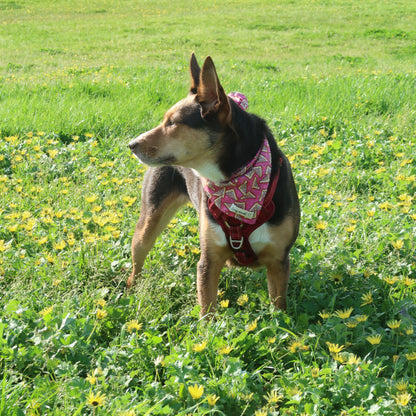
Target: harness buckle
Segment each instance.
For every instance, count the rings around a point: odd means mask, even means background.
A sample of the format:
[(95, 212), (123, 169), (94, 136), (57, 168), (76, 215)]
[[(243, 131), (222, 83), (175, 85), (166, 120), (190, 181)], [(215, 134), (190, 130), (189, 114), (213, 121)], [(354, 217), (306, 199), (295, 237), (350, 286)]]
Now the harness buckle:
[(240, 239), (233, 239), (231, 235), (229, 238), (230, 245), (233, 250), (239, 250), (243, 246), (244, 238), (242, 235)]

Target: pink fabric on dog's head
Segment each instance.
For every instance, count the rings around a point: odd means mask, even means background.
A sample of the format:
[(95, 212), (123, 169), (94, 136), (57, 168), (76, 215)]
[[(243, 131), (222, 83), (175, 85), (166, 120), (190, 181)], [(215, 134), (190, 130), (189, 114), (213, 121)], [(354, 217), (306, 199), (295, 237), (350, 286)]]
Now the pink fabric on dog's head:
[(232, 92), (228, 94), (228, 98), (229, 97), (235, 101), (239, 106), (241, 108), (246, 111), (247, 111), (248, 107), (248, 101), (245, 95), (239, 92)]

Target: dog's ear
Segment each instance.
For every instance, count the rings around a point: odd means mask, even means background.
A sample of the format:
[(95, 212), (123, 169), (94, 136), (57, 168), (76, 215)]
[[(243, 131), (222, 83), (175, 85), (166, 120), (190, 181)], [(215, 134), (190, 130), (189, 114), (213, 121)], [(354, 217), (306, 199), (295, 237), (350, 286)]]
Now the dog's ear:
[(231, 111), (227, 97), (219, 81), (215, 67), (211, 57), (208, 56), (203, 65), (200, 76), (200, 81), (197, 90), (197, 98), (201, 106), (201, 114), (204, 119), (213, 115), (217, 115), (219, 120), (224, 124), (228, 121)]
[(200, 80), (200, 76), (201, 70), (198, 63), (194, 53), (192, 53), (190, 63), (191, 84), (190, 91), (191, 94), (196, 94)]

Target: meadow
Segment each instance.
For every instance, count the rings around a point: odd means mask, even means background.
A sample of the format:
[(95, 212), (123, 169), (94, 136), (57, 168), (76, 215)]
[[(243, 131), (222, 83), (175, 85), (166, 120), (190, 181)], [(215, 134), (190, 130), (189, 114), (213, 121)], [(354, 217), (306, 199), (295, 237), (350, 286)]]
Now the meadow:
[[(416, 413), (416, 253), (416, 114), (415, 27), (416, 5), (412, 1), (298, 0), (194, 1), (91, 1), (1, 0), (0, 9), (0, 415), (138, 415), (331, 415), (412, 415)], [(192, 50), (200, 60), (211, 54), (226, 91), (240, 90), (248, 97), (250, 110), (266, 119), (280, 147), (289, 156), (300, 196), (302, 215), (300, 235), (291, 253), (291, 274), (287, 312), (275, 311), (269, 302), (264, 270), (228, 269), (221, 274), (217, 318), (209, 322), (199, 319), (195, 280), (199, 252), (197, 215), (190, 205), (181, 211), (158, 240), (146, 261), (143, 279), (131, 293), (124, 288), (131, 269), (130, 243), (140, 208), (140, 189), (145, 168), (130, 155), (127, 143), (138, 134), (158, 124), (165, 110), (185, 96), (189, 87), (188, 63)]]

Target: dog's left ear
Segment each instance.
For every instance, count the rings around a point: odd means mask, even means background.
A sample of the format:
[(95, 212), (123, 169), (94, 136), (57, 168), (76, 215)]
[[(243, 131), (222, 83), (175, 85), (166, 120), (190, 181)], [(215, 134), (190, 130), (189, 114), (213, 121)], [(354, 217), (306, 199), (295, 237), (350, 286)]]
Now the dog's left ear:
[(192, 53), (190, 63), (191, 83), (190, 92), (191, 94), (195, 94), (197, 93), (198, 85), (199, 85), (201, 69), (200, 68), (194, 53)]
[(211, 116), (216, 115), (221, 123), (225, 124), (229, 121), (229, 117), (231, 113), (231, 109), (225, 92), (219, 81), (215, 66), (210, 56), (208, 56), (204, 63), (201, 71), (199, 84), (197, 90), (197, 98), (201, 106), (201, 113), (203, 118), (208, 118)]

